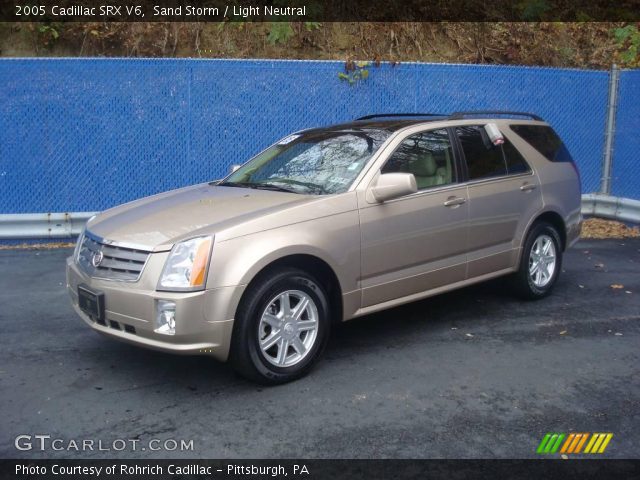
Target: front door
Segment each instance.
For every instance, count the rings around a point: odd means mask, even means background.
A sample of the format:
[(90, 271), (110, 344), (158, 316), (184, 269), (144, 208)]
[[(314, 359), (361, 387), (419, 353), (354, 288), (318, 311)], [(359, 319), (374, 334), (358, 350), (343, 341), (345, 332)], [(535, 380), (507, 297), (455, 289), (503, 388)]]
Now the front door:
[(450, 137), (445, 129), (420, 132), (407, 137), (391, 155), (382, 168), (381, 173), (403, 172), (415, 174), (418, 189), (416, 193), (382, 203), (368, 203), (360, 206), (362, 249), (362, 308), (421, 293), (445, 285), (464, 280), (466, 271), (467, 226), (468, 214), (467, 189), (465, 185), (460, 185)]

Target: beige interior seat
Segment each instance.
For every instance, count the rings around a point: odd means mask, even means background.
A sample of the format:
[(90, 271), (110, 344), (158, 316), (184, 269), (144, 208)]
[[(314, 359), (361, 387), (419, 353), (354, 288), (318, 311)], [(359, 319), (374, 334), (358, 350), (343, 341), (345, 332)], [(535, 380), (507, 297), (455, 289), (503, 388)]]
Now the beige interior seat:
[(423, 189), (428, 187), (442, 185), (450, 183), (450, 171), (444, 167), (439, 167), (432, 153), (422, 153), (412, 162), (411, 169), (415, 177), (418, 189)]

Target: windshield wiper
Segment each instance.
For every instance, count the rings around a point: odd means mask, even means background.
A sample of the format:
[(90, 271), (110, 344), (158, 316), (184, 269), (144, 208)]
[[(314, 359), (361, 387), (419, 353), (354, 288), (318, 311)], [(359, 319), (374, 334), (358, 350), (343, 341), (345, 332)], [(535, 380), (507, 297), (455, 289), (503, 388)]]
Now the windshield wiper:
[(277, 191), (285, 192), (290, 193), (299, 193), (294, 190), (268, 183), (237, 182), (224, 182), (217, 185), (220, 186), (225, 186), (245, 188), (258, 189)]
[(306, 189), (311, 192), (316, 192), (320, 194), (324, 194), (328, 193), (325, 187), (320, 185), (309, 182), (305, 182), (292, 179), (275, 179), (272, 181), (276, 181), (289, 184), (302, 186)]
[(218, 183), (217, 186), (225, 186), (234, 187), (247, 188), (251, 188), (255, 189), (256, 188), (256, 184), (249, 182), (231, 182), (227, 181), (227, 182)]
[(269, 183), (258, 183), (256, 184), (252, 184), (252, 188), (269, 190), (285, 192), (292, 193), (300, 193), (294, 190)]

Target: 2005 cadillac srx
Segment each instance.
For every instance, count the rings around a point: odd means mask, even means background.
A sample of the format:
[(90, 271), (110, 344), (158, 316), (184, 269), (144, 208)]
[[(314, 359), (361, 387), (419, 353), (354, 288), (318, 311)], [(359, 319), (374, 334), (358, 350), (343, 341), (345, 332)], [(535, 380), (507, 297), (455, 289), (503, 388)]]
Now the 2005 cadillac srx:
[(536, 115), (513, 112), (461, 112), (450, 115), (406, 114), (371, 115), (346, 124), (300, 131), (278, 141), (221, 180), (162, 193), (107, 210), (89, 220), (67, 265), (67, 286), (74, 307), (83, 320), (96, 331), (134, 344), (176, 353), (208, 355), (231, 362), (242, 375), (264, 383), (282, 383), (304, 375), (318, 359), (328, 339), (332, 324), (507, 274), (515, 290), (524, 298), (540, 299), (550, 292), (560, 274), (563, 251), (577, 240), (581, 227), (579, 175), (571, 156), (552, 128)]

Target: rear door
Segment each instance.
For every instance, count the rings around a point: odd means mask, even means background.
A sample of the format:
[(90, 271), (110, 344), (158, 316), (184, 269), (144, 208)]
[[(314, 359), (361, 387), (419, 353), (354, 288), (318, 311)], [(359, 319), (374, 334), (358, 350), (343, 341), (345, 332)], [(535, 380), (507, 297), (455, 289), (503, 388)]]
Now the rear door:
[(483, 124), (459, 126), (455, 128), (459, 152), (464, 160), (465, 176), (467, 180), (469, 203), (468, 268), (467, 279), (506, 270), (516, 266), (523, 235), (529, 221), (542, 207), (542, 197), (538, 176), (513, 144), (505, 137), (503, 145), (494, 145), (487, 135)]

